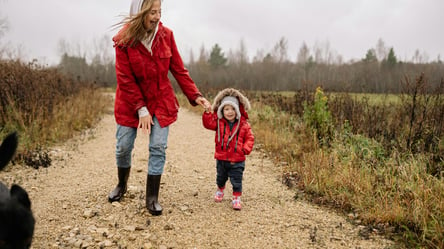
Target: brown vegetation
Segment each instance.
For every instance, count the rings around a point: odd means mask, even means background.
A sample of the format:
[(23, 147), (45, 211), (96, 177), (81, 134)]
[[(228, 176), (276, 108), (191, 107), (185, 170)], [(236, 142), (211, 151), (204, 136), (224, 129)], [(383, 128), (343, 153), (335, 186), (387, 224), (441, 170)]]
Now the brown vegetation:
[[(289, 186), (295, 186), (298, 190), (295, 198), (302, 197), (324, 205), (331, 205), (348, 213), (352, 220), (405, 242), (408, 247), (443, 248), (444, 215), (444, 144), (443, 129), (444, 95), (442, 78), (439, 84), (430, 84), (430, 79), (423, 73), (419, 73), (416, 78), (405, 75), (399, 83), (399, 93), (395, 96), (382, 95), (364, 96), (348, 93), (330, 93), (318, 99), (325, 100), (325, 106), (319, 108), (312, 88), (302, 85), (300, 90), (293, 93), (281, 92), (250, 91), (246, 93), (254, 105), (250, 117), (259, 146), (266, 149), (284, 169), (282, 181)], [(333, 128), (334, 132), (319, 132), (322, 126)], [(207, 91), (210, 98), (217, 91), (213, 89)], [(311, 110), (310, 115), (306, 116), (309, 107)]]
[(45, 148), (49, 145), (70, 138), (84, 129), (90, 127), (96, 123), (104, 109), (104, 96), (101, 90), (94, 88), (91, 83), (75, 81), (59, 73), (57, 69), (43, 68), (32, 63), (26, 64), (16, 61), (0, 61), (0, 133), (2, 137), (13, 130), (18, 131), (20, 138), (20, 147), (17, 158), (22, 158), (26, 163), (35, 167), (44, 166), (49, 166), (50, 160)]
[[(277, 94), (249, 93), (254, 105), (251, 117), (256, 136), (265, 149), (272, 153), (277, 162), (285, 165), (285, 182), (298, 187), (299, 194), (317, 203), (332, 205), (345, 211), (355, 213), (359, 221), (373, 228), (395, 236), (399, 234), (408, 245), (425, 246), (431, 248), (439, 248), (443, 247), (444, 211), (444, 184), (443, 180), (444, 165), (442, 112), (444, 108), (442, 87), (431, 92), (424, 75), (420, 75), (413, 85), (408, 77), (405, 82), (406, 92), (397, 104), (369, 104), (369, 99), (357, 99), (348, 94), (331, 94), (328, 99), (319, 89), (315, 94), (299, 92), (292, 96)], [(322, 132), (322, 125), (335, 127), (333, 134)], [(311, 108), (310, 116), (306, 118), (307, 108)], [(430, 137), (430, 133), (434, 134), (435, 142)], [(323, 140), (326, 136), (330, 136), (327, 140)], [(315, 98), (319, 93), (321, 98)]]

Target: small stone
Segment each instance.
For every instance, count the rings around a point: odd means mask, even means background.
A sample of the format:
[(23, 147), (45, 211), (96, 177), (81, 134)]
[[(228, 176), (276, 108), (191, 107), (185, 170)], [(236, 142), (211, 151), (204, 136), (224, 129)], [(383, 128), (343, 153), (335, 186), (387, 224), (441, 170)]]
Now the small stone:
[(125, 225), (124, 230), (131, 232), (135, 231), (136, 229), (136, 227), (134, 226), (126, 226)]
[(106, 228), (97, 228), (96, 231), (99, 235), (100, 234), (105, 237), (108, 237), (109, 233), (109, 230)]
[(83, 245), (83, 241), (82, 240), (78, 240), (74, 243), (74, 247), (77, 248), (79, 248)]
[(175, 227), (171, 224), (167, 224), (164, 226), (164, 230), (173, 230), (174, 228)]
[(104, 240), (106, 241), (102, 241), (100, 244), (100, 248), (101, 247), (103, 246), (104, 247), (109, 247), (113, 246), (114, 243), (113, 242), (109, 240)]
[(114, 207), (121, 208), (122, 206), (119, 202), (115, 201), (116, 202), (112, 202), (112, 206)]
[(90, 232), (96, 232), (97, 231), (97, 227), (93, 225), (90, 226), (86, 229)]
[(93, 217), (98, 213), (90, 209), (86, 209), (83, 214), (83, 217), (86, 218), (91, 218)]
[(153, 245), (149, 242), (148, 242), (143, 245), (143, 249), (149, 249), (153, 248)]

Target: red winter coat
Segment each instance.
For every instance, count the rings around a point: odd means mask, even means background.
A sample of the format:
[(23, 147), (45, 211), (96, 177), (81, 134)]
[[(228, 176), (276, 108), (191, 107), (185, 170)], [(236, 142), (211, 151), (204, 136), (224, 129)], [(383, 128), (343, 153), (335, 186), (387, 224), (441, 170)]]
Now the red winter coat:
[(123, 126), (134, 127), (138, 126), (139, 120), (137, 111), (142, 107), (146, 106), (151, 115), (157, 117), (159, 124), (163, 127), (167, 126), (177, 120), (177, 114), (179, 109), (179, 105), (171, 83), (168, 77), (169, 70), (175, 78), (184, 93), (192, 105), (196, 105), (195, 101), (197, 97), (202, 96), (185, 67), (178, 51), (172, 31), (166, 27), (159, 23), (158, 30), (153, 42), (151, 54), (141, 42), (137, 42), (132, 46), (118, 45), (119, 37), (119, 33), (113, 38), (116, 55), (116, 67), (117, 85), (114, 114), (117, 123)]
[[(246, 155), (250, 154), (253, 148), (254, 142), (254, 136), (250, 125), (245, 117), (246, 113), (242, 113), (241, 119), (239, 123), (236, 121), (232, 129), (232, 131), (236, 131), (236, 126), (239, 125), (240, 126), (237, 132), (233, 138), (227, 146), (227, 142), (232, 133), (230, 129), (228, 122), (225, 118), (218, 119), (217, 114), (213, 113), (205, 112), (202, 117), (203, 124), (205, 128), (216, 131), (215, 140), (215, 151), (214, 158), (218, 160), (223, 160), (233, 162), (238, 162), (245, 161)], [(220, 132), (220, 141), (218, 141), (218, 132)], [(217, 131), (218, 126), (216, 125), (219, 121), (219, 131)]]

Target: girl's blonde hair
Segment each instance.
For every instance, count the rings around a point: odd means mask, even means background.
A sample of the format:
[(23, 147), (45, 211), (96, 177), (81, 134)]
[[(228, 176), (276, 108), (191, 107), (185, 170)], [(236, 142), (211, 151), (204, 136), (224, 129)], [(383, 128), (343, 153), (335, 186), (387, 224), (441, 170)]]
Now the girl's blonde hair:
[(161, 0), (144, 0), (142, 4), (141, 9), (137, 14), (130, 16), (125, 17), (123, 21), (117, 24), (117, 26), (124, 26), (119, 35), (117, 43), (119, 45), (126, 45), (133, 46), (137, 42), (143, 40), (146, 36), (151, 34), (154, 30), (147, 32), (144, 26), (144, 21), (152, 7), (154, 2), (158, 1), (161, 2)]

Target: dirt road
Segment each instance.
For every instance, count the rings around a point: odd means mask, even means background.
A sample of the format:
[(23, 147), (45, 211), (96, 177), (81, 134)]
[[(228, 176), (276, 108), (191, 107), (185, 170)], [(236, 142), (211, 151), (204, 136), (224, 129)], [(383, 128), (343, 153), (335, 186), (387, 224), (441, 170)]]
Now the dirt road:
[(163, 216), (153, 217), (145, 209), (145, 190), (148, 150), (148, 136), (139, 132), (133, 157), (133, 165), (129, 181), (129, 189), (123, 201), (111, 204), (107, 202), (107, 195), (117, 182), (114, 152), (115, 140), (115, 124), (112, 113), (107, 114), (96, 128), (73, 140), (53, 149), (51, 153), (53, 160), (51, 167), (36, 170), (16, 164), (0, 174), (0, 179), (8, 184), (16, 182), (28, 190), (36, 220), (35, 235), (32, 248), (239, 248), (389, 248), (392, 242), (373, 234), (362, 235), (363, 227), (351, 225), (344, 217), (324, 208), (294, 199), (294, 193), (280, 182), (281, 169), (273, 164), (258, 148), (248, 157), (244, 174), (243, 209), (239, 211), (232, 211), (230, 197), (231, 186), (227, 184), (226, 197), (222, 203), (215, 203), (212, 198), (215, 191), (215, 162), (213, 158), (213, 132), (203, 129), (200, 116), (181, 108), (177, 122), (170, 127), (169, 144), (167, 151), (167, 161), (161, 185), (160, 201), (164, 209)]

